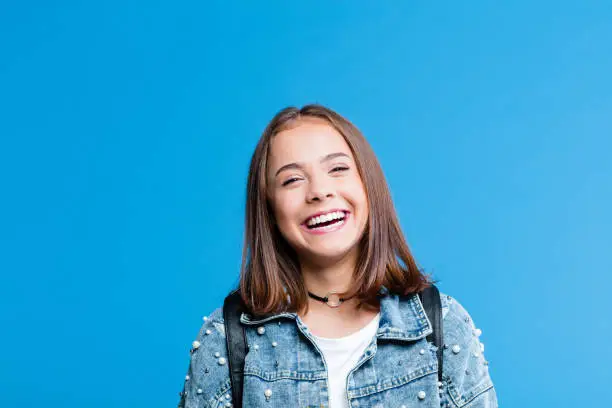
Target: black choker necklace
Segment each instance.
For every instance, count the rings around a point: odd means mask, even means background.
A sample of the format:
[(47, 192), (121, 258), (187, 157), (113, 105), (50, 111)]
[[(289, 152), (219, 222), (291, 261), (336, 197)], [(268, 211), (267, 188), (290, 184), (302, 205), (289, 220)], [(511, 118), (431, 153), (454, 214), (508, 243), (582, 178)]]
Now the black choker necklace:
[(326, 304), (332, 308), (336, 308), (340, 306), (343, 302), (350, 299), (349, 297), (348, 299), (340, 298), (337, 293), (338, 292), (333, 291), (328, 293), (325, 297), (321, 297), (314, 294), (308, 291), (308, 295), (312, 298)]

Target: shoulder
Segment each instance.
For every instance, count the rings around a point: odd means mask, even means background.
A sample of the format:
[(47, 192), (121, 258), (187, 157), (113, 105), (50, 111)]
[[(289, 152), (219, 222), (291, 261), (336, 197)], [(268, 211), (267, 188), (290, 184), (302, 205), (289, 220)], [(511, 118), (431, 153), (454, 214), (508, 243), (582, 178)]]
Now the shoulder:
[[(450, 295), (440, 292), (443, 323), (443, 327), (445, 344), (451, 352), (453, 350), (453, 346), (464, 346), (464, 349), (470, 349), (473, 355), (481, 356), (483, 347), (480, 342), (480, 337), (482, 334), (482, 330), (476, 326), (472, 317), (460, 302)], [(458, 348), (454, 347), (455, 355)]]
[(225, 330), (222, 307), (215, 309), (211, 315), (204, 317), (204, 321), (196, 337), (193, 341), (190, 348), (190, 362), (187, 374), (185, 378), (185, 384), (181, 396), (179, 407), (192, 408), (198, 408), (224, 406), (225, 402), (231, 402), (230, 378), (227, 358)]
[(469, 323), (471, 322), (471, 316), (464, 307), (457, 299), (446, 293), (440, 292), (441, 303), (442, 309), (442, 313), (445, 324), (454, 323), (458, 324), (460, 326), (465, 326), (469, 328), (470, 324), (465, 325), (460, 322)]
[(497, 406), (495, 393), (488, 369), (488, 363), (484, 355), (484, 345), (481, 341), (482, 330), (475, 323), (472, 317), (457, 299), (445, 293), (440, 293), (443, 319), (443, 335), (444, 339), (443, 362), (444, 386), (448, 395), (458, 407), (469, 406), (482, 407)]

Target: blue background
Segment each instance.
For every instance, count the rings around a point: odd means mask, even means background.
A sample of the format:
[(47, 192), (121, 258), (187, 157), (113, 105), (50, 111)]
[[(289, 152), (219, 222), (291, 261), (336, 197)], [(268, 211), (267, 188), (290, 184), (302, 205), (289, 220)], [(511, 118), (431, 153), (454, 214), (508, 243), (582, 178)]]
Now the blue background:
[(612, 229), (612, 2), (601, 1), (444, 2), (362, 2), (180, 2), (160, 1), (50, 2), (22, 1), (0, 7), (0, 222), (0, 407), (174, 407), (189, 363), (189, 347), (202, 322), (237, 281), (240, 259), (247, 164), (256, 142), (268, 120), (283, 106), (319, 102), (334, 108), (354, 122), (370, 140), (385, 170), (404, 231), (421, 266), (438, 278), (441, 289), (459, 299), (482, 329), (487, 357), (502, 407), (594, 407), (608, 404), (611, 356), (610, 289)]

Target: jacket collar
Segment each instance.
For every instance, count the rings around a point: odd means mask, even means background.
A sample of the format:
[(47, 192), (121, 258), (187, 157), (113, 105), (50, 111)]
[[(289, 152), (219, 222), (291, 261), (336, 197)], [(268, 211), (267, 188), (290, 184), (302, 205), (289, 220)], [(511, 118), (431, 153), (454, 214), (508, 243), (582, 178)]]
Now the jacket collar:
[[(379, 291), (380, 299), (380, 317), (379, 326), (376, 336), (381, 339), (400, 340), (416, 340), (425, 337), (433, 332), (432, 326), (426, 315), (424, 308), (417, 294), (402, 296), (390, 293), (387, 288), (383, 286)], [(249, 326), (262, 324), (280, 319), (289, 319), (296, 320), (298, 317), (296, 313), (290, 312), (281, 313), (263, 316), (253, 316), (246, 313), (242, 313), (240, 319), (241, 323)]]

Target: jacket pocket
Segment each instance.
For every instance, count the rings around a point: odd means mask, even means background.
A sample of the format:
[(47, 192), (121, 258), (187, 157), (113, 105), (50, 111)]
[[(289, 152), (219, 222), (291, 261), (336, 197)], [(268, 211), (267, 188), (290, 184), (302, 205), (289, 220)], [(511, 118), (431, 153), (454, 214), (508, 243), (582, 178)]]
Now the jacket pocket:
[(358, 400), (360, 406), (377, 407), (386, 407), (418, 406), (422, 408), (439, 407), (440, 403), (437, 378), (438, 368), (436, 353), (436, 348), (423, 338), (411, 344), (389, 342), (379, 345), (376, 355), (353, 372), (349, 380), (349, 388), (348, 397), (352, 400)]
[(327, 390), (326, 375), (325, 371), (298, 372), (287, 369), (273, 370), (265, 370), (260, 367), (252, 365), (245, 365), (244, 382), (244, 395), (243, 406), (253, 408), (265, 407), (270, 408), (303, 408), (319, 407), (327, 404)]

